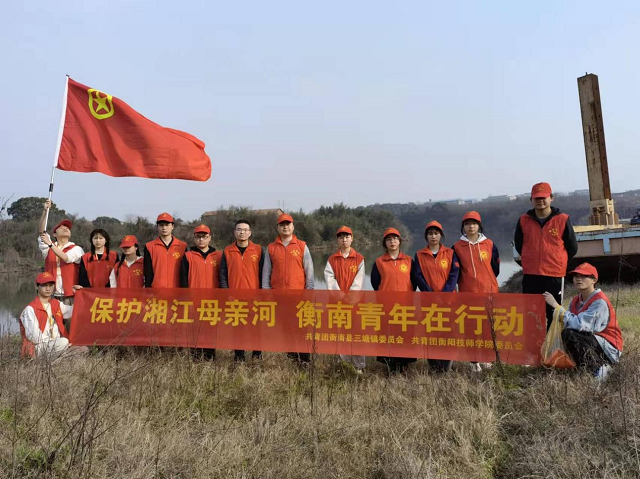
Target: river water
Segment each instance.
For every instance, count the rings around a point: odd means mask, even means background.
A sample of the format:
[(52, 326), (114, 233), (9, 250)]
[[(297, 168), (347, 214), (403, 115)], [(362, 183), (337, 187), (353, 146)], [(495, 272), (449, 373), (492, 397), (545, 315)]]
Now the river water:
[[(29, 274), (0, 274), (0, 336), (19, 333), (18, 317), (24, 308), (35, 296), (35, 288), (34, 281), (36, 272)], [(315, 269), (315, 289), (326, 289), (323, 274), (325, 265), (330, 254), (329, 252), (313, 252), (313, 257)], [(521, 269), (511, 258), (503, 258), (501, 262), (501, 270), (498, 280), (500, 285), (507, 281), (512, 275)], [(370, 272), (374, 260), (382, 254), (381, 250), (360, 251), (365, 257), (365, 271)], [(370, 275), (366, 273), (365, 289), (371, 290)], [(406, 253), (413, 256), (418, 248), (409, 249)]]

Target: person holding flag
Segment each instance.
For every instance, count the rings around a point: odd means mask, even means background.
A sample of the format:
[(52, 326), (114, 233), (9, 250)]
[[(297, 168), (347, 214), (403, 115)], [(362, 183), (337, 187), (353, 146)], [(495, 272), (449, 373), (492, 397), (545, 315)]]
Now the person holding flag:
[(53, 276), (55, 285), (53, 296), (58, 300), (69, 306), (73, 305), (74, 291), (74, 285), (78, 284), (79, 274), (79, 264), (84, 253), (83, 249), (71, 241), (72, 222), (68, 219), (63, 219), (51, 231), (57, 241), (52, 241), (49, 234), (45, 232), (48, 212), (51, 207), (51, 200), (45, 200), (44, 207), (39, 223), (38, 232), (39, 232), (38, 245), (45, 261), (45, 270)]
[(180, 271), (181, 259), (185, 253), (187, 246), (185, 242), (175, 238), (172, 234), (174, 227), (174, 219), (170, 214), (165, 212), (158, 215), (156, 224), (159, 236), (145, 245), (144, 254), (144, 278), (146, 287), (161, 288), (176, 288), (180, 287)]

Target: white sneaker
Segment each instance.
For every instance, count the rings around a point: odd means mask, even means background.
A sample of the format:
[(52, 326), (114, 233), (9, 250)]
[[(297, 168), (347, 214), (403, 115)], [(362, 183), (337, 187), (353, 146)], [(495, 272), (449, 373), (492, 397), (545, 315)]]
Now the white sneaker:
[(607, 364), (603, 364), (596, 372), (595, 375), (595, 379), (600, 383), (605, 382), (612, 368), (612, 366)]
[(472, 372), (482, 372), (482, 368), (480, 364), (481, 363), (473, 362), (471, 363), (469, 363), (469, 365), (471, 369)]

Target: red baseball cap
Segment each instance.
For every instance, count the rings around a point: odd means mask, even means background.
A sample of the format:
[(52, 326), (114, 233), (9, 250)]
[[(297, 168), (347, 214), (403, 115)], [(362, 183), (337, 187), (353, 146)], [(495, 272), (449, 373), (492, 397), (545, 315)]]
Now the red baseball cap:
[(434, 220), (434, 221), (429, 222), (425, 227), (425, 231), (431, 228), (435, 228), (439, 229), (441, 233), (443, 232), (443, 228), (441, 224), (437, 221)]
[(586, 262), (576, 267), (575, 269), (569, 272), (569, 274), (578, 274), (586, 276), (594, 276), (598, 280), (598, 273), (596, 268), (592, 265)]
[(463, 224), (466, 220), (474, 220), (478, 222), (479, 223), (481, 223), (481, 215), (476, 211), (469, 211), (463, 216), (462, 220)]
[(293, 223), (293, 219), (292, 216), (283, 213), (283, 214), (280, 215), (277, 220), (277, 224), (283, 223), (284, 222), (288, 222)]
[(55, 283), (55, 277), (49, 272), (43, 272), (39, 274), (38, 274), (36, 278), (36, 284), (40, 285), (41, 284)]
[(194, 234), (201, 233), (210, 234), (210, 228), (207, 226), (203, 224), (199, 224), (194, 230)]
[(395, 235), (399, 237), (401, 237), (400, 232), (395, 228), (388, 228), (384, 231), (383, 235), (383, 239), (390, 235)]
[(169, 213), (165, 212), (162, 212), (157, 218), (156, 223), (161, 222), (175, 223), (174, 220), (174, 219)]
[(73, 228), (72, 227), (72, 223), (69, 219), (65, 219), (61, 221), (53, 228), (53, 233), (61, 226), (65, 226), (69, 229)]
[(353, 235), (352, 229), (347, 226), (343, 225), (337, 230), (336, 235), (337, 236), (341, 234), (341, 233), (345, 233), (351, 235)]
[(127, 248), (136, 245), (138, 242), (136, 236), (132, 235), (126, 235), (122, 240), (119, 247), (122, 248)]
[(544, 198), (552, 196), (552, 190), (550, 184), (545, 182), (534, 184), (531, 191), (531, 198)]

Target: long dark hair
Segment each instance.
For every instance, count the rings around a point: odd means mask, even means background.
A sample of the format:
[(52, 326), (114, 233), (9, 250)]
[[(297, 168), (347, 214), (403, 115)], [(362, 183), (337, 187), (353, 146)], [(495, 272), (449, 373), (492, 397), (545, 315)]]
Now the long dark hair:
[(90, 262), (92, 261), (95, 254), (95, 247), (92, 241), (94, 236), (97, 234), (99, 234), (105, 238), (105, 248), (103, 257), (108, 261), (110, 250), (110, 237), (108, 233), (103, 229), (98, 228), (93, 230), (90, 234), (91, 254)]
[[(119, 260), (117, 265), (116, 268), (117, 269), (116, 274), (118, 274), (122, 264), (125, 260), (126, 256), (124, 253), (122, 253)], [(136, 250), (136, 257), (140, 257), (141, 256), (138, 243), (135, 244)]]

